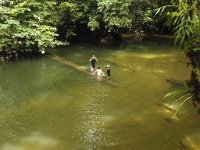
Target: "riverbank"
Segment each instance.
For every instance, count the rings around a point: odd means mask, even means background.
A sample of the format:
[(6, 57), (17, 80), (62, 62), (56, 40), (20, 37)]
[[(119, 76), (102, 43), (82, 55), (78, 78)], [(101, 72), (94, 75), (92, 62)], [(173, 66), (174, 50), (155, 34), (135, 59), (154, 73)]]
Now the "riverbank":
[[(144, 37), (159, 37), (164, 38), (175, 39), (175, 36), (174, 35), (166, 34), (143, 34)], [(122, 35), (122, 39), (133, 38), (136, 36), (135, 33), (130, 33), (132, 32), (128, 33), (123, 33)]]

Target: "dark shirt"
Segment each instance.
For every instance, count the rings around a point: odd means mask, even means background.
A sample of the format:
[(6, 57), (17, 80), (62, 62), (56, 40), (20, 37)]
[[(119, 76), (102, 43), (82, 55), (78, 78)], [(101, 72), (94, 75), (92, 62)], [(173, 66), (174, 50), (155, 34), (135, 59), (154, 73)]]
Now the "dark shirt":
[(95, 58), (91, 59), (90, 63), (91, 61), (91, 65), (94, 69), (95, 67), (95, 63), (97, 62)]
[(106, 70), (107, 76), (110, 76), (111, 75), (110, 68), (107, 68), (107, 72)]

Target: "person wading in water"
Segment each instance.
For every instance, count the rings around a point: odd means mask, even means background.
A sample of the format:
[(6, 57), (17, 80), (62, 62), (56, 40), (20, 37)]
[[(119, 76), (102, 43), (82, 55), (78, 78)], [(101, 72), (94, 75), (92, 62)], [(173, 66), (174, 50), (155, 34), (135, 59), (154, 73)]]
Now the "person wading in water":
[(94, 72), (95, 70), (95, 65), (97, 61), (98, 63), (98, 60), (95, 56), (94, 54), (90, 60), (89, 60), (91, 63), (91, 68), (90, 66), (91, 72)]
[(106, 70), (107, 78), (110, 79), (111, 74), (110, 65), (106, 65)]
[(99, 66), (98, 65), (97, 70), (92, 74), (97, 74), (97, 79), (103, 79), (101, 78), (105, 76), (105, 75)]

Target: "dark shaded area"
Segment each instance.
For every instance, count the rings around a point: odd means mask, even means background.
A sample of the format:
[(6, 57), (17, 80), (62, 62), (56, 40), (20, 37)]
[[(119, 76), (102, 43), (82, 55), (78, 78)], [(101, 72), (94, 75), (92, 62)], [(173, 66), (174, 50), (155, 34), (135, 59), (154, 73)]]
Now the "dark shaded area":
[(189, 81), (187, 81), (187, 85), (189, 88), (189, 90), (192, 96), (192, 101), (194, 106), (196, 107), (198, 106), (196, 105), (200, 103), (200, 81), (199, 83), (197, 76), (198, 78), (196, 71), (197, 70), (192, 70), (191, 72), (191, 76)]
[(179, 88), (184, 87), (184, 82), (172, 79), (167, 79), (166, 82), (171, 85), (172, 88)]
[(5, 52), (1, 52), (0, 55), (0, 62), (6, 62), (10, 61), (15, 62), (26, 59), (38, 59), (43, 57), (45, 56), (38, 51), (30, 52), (19, 52), (21, 51), (18, 52), (13, 54), (7, 55), (7, 53)]
[(190, 80), (189, 80), (186, 82), (189, 89), (189, 91), (192, 97), (192, 102), (195, 107), (197, 107), (198, 104), (200, 104), (200, 83), (198, 79), (198, 74), (196, 73), (196, 69), (200, 69), (200, 51), (195, 51), (191, 49), (192, 50), (190, 50), (186, 52), (186, 56), (189, 58), (190, 62), (190, 64), (193, 68), (192, 72), (191, 70)]
[[(93, 42), (97, 43), (102, 42), (100, 43), (109, 42), (120, 42), (122, 40), (122, 36), (121, 32), (113, 32), (115, 31), (108, 32), (103, 28), (97, 29), (99, 30), (92, 31), (88, 28), (87, 24), (83, 24), (79, 23), (74, 26), (76, 26), (74, 30), (74, 31), (76, 34), (76, 36), (74, 36), (68, 39), (71, 43), (84, 42)], [(67, 35), (62, 34), (64, 35), (60, 35), (61, 40), (63, 37)]]
[(186, 51), (186, 55), (190, 60), (191, 64), (193, 68), (197, 68), (200, 69), (200, 51), (196, 50), (198, 51), (191, 50), (187, 52)]

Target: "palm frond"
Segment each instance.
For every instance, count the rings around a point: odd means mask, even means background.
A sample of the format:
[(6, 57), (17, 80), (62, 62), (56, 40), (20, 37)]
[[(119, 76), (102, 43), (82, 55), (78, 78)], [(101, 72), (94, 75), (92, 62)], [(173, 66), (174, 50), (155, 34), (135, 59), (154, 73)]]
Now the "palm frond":
[(175, 110), (175, 111), (172, 117), (175, 118), (177, 118), (177, 115), (179, 111), (183, 105), (187, 100), (191, 99), (192, 96), (191, 95), (187, 86), (185, 86), (185, 87), (177, 89), (176, 89), (165, 94), (164, 97), (165, 98), (172, 97), (169, 100), (169, 105), (171, 105), (173, 103), (177, 104), (178, 106)]
[(183, 104), (189, 100), (189, 98), (190, 100), (192, 96), (189, 96), (183, 100), (179, 105), (177, 109), (176, 108), (175, 112), (172, 117), (175, 118), (177, 118), (177, 115), (180, 109), (183, 105)]

